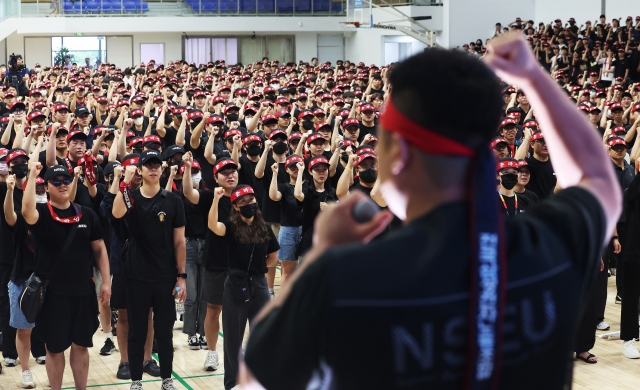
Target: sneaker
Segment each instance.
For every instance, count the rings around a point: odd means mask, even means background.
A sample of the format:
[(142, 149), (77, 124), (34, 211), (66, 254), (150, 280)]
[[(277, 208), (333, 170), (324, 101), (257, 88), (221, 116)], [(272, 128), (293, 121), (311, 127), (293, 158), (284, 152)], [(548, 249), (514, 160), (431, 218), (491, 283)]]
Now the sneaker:
[(32, 389), (36, 387), (34, 382), (33, 379), (32, 374), (30, 370), (26, 370), (22, 372), (22, 388), (27, 389)]
[(161, 375), (160, 368), (157, 363), (154, 359), (149, 359), (151, 360), (145, 361), (143, 367), (143, 371), (151, 376), (155, 377), (159, 377)]
[(201, 350), (202, 349), (208, 349), (207, 341), (206, 340), (206, 336), (202, 336), (202, 334), (199, 338), (199, 342)]
[(609, 268), (610, 274), (613, 276), (615, 276), (617, 271), (616, 268)]
[(167, 379), (163, 379), (162, 384), (161, 390), (177, 390), (173, 383), (173, 379), (171, 378), (165, 378)]
[(597, 330), (603, 330), (601, 331), (609, 330), (610, 328), (609, 324), (608, 324), (603, 321), (604, 322), (600, 322), (597, 326)]
[(195, 335), (188, 337), (188, 343), (189, 349), (194, 350), (199, 350), (200, 348), (200, 343), (197, 336)]
[(118, 369), (116, 376), (119, 379), (125, 380), (126, 379), (131, 379), (131, 375), (129, 362), (124, 362), (119, 364)]
[(36, 358), (35, 360), (37, 364), (44, 365), (46, 364), (46, 356), (41, 356)]
[(17, 363), (17, 360), (15, 359), (10, 358), (6, 358), (4, 359), (5, 363), (5, 366), (8, 367), (15, 367)]
[(615, 298), (615, 304), (620, 304), (622, 301), (621, 297), (617, 294)]
[(218, 355), (217, 351), (208, 351), (208, 353), (205, 361), (204, 366), (205, 371), (213, 371), (217, 370), (219, 363)]
[(105, 341), (104, 345), (100, 350), (99, 354), (103, 356), (107, 356), (109, 355), (114, 351), (116, 350), (115, 344), (111, 338), (107, 338)]
[(640, 353), (634, 344), (635, 340), (633, 338), (632, 340), (626, 341), (623, 343), (622, 350), (622, 354), (626, 357), (630, 359), (636, 359), (640, 358)]
[(142, 390), (142, 386), (141, 381), (132, 381), (130, 388), (130, 390)]

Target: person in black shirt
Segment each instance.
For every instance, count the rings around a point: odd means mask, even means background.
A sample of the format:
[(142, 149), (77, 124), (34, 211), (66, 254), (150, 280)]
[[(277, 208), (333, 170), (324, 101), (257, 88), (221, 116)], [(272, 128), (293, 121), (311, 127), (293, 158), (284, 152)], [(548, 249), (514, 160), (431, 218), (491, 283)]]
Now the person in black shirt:
[[(529, 168), (531, 176), (527, 189), (535, 193), (541, 201), (551, 196), (556, 185), (556, 177), (553, 167), (549, 158), (549, 152), (546, 145), (545, 139), (541, 131), (532, 132), (526, 130), (524, 139), (516, 154), (516, 159), (525, 159)], [(526, 157), (531, 143), (534, 154), (530, 157)]]
[[(48, 281), (47, 294), (35, 326), (42, 326), (47, 353), (46, 358), (47, 375), (52, 389), (57, 390), (61, 388), (65, 361), (64, 351), (71, 348), (70, 362), (77, 388), (86, 388), (89, 364), (88, 347), (92, 347), (92, 337), (98, 327), (98, 309), (95, 297), (95, 287), (92, 279), (94, 260), (102, 275), (110, 275), (109, 263), (99, 219), (92, 209), (69, 201), (72, 175), (67, 168), (59, 165), (49, 167), (44, 177), (45, 187), (51, 200), (45, 204), (36, 202), (36, 179), (42, 168), (39, 162), (31, 160), (29, 177), (22, 202), (22, 215), (34, 237), (36, 262), (34, 274)], [(108, 305), (111, 293), (110, 281), (106, 277), (100, 288), (99, 297), (101, 305)], [(60, 251), (69, 239), (69, 249), (62, 257)], [(58, 267), (55, 276), (51, 275), (53, 266)]]
[[(157, 341), (163, 390), (174, 390), (171, 376), (173, 355), (172, 330), (176, 318), (174, 296), (182, 302), (186, 299), (185, 246), (185, 215), (183, 203), (179, 196), (160, 188), (161, 164), (160, 152), (153, 150), (146, 150), (140, 157), (137, 167), (132, 165), (126, 167), (124, 180), (120, 185), (120, 192), (114, 201), (112, 213), (115, 218), (126, 218), (129, 234), (125, 265), (127, 311), (129, 323), (128, 349), (132, 383), (131, 388), (137, 390), (142, 388), (141, 382), (143, 370), (144, 347), (147, 336), (148, 313), (152, 307), (154, 314), (154, 335)], [(129, 190), (135, 172), (142, 176), (143, 184), (139, 189)]]
[[(228, 248), (229, 275), (224, 282), (224, 291), (222, 320), (225, 333), (224, 342), (224, 362), (225, 372), (224, 381), (225, 389), (235, 388), (238, 369), (238, 357), (241, 348), (247, 321), (252, 325), (254, 318), (270, 299), (266, 277), (267, 267), (275, 264), (277, 260), (278, 243), (273, 232), (262, 219), (253, 189), (246, 185), (239, 185), (231, 193), (232, 210), (228, 221), (218, 222), (218, 203), (225, 193), (225, 189), (220, 187), (214, 190), (214, 198), (208, 217), (208, 227), (215, 234), (224, 238)], [(241, 291), (242, 287), (237, 284), (242, 280), (247, 290)]]
[[(224, 286), (224, 281), (227, 275), (228, 265), (228, 259), (226, 242), (220, 237), (214, 234), (210, 229), (206, 229), (205, 238), (204, 264), (205, 270), (204, 278), (201, 289), (201, 299), (208, 304), (204, 323), (206, 340), (208, 351), (204, 366), (205, 371), (213, 371), (217, 369), (219, 362), (216, 346), (220, 329), (220, 315), (222, 310)], [(238, 185), (238, 176), (237, 163), (229, 158), (220, 158), (213, 167), (213, 174), (218, 186), (225, 189), (225, 196), (219, 200), (219, 221), (226, 221), (229, 217), (232, 210), (230, 199), (231, 191)], [(213, 191), (206, 189), (197, 190), (188, 186), (183, 186), (183, 191), (186, 199), (194, 205), (199, 213), (206, 214), (211, 207), (214, 196)], [(188, 183), (191, 179), (190, 169), (193, 162), (193, 155), (189, 152), (182, 157), (185, 164), (185, 171), (182, 179)]]
[(514, 188), (515, 193), (521, 196), (528, 198), (527, 205), (522, 208), (523, 211), (531, 205), (538, 203), (539, 199), (535, 193), (525, 188), (529, 181), (531, 176), (527, 162), (524, 160), (518, 160), (518, 182)]
[[(344, 173), (340, 178), (336, 190), (336, 195), (339, 200), (344, 200), (352, 191), (357, 190), (361, 191), (370, 196), (370, 195), (378, 176), (378, 165), (377, 156), (373, 153), (363, 153), (359, 155), (355, 154), (350, 155), (345, 169), (350, 174)], [(357, 175), (358, 181), (354, 183), (354, 174)], [(354, 173), (354, 167), (356, 170)]]
[(270, 182), (269, 195), (270, 199), (274, 202), (278, 202), (281, 212), (280, 218), (281, 224), (279, 231), (278, 240), (281, 246), (278, 254), (278, 258), (282, 263), (282, 286), (290, 278), (297, 265), (296, 249), (302, 235), (302, 208), (298, 201), (294, 195), (294, 190), (298, 175), (303, 175), (298, 169), (297, 163), (303, 162), (303, 158), (295, 154), (288, 157), (283, 165), (289, 178), (289, 182), (279, 183), (280, 171), (280, 163), (274, 162), (271, 167), (272, 171), (272, 178)]
[[(404, 228), (363, 246), (392, 220), (391, 214), (383, 211), (361, 225), (352, 218), (353, 207), (366, 196), (357, 194), (319, 214), (313, 249), (291, 279), (288, 289), (271, 301), (258, 317), (245, 350), (246, 369), (240, 376), (250, 383), (252, 374), (267, 389), (305, 389), (314, 373), (326, 388), (459, 389), (466, 383), (503, 389), (558, 389), (570, 385), (570, 350), (584, 287), (594, 278), (605, 238), (612, 232), (620, 210), (621, 195), (601, 141), (555, 82), (539, 67), (522, 34), (516, 33), (492, 39), (483, 63), (463, 53), (435, 50), (415, 55), (397, 65), (389, 78), (393, 89), (381, 118), (379, 133), (380, 186), (392, 212), (406, 222)], [(563, 191), (505, 223), (504, 235), (485, 232), (500, 230), (495, 193), (495, 166), (487, 146), (499, 122), (502, 102), (499, 81), (487, 66), (491, 66), (506, 82), (518, 84), (527, 94), (541, 127), (545, 130)], [(390, 274), (385, 266), (391, 258), (405, 261)], [(472, 111), (463, 116), (454, 115), (460, 105)], [(469, 190), (482, 190), (478, 197), (469, 198)], [(508, 263), (508, 269), (499, 268), (497, 257)], [(468, 176), (477, 181), (469, 189)], [(476, 118), (472, 127), (468, 125), (468, 117)], [(480, 285), (470, 283), (470, 279), (483, 280)], [(493, 319), (504, 325), (492, 328)], [(447, 91), (467, 91), (461, 96)]]
[(506, 218), (513, 218), (516, 216), (528, 206), (528, 198), (518, 197), (514, 190), (515, 185), (518, 183), (518, 169), (519, 165), (517, 160), (510, 158), (505, 158), (498, 161), (496, 168), (497, 177), (500, 183), (498, 191), (499, 203), (499, 208)]

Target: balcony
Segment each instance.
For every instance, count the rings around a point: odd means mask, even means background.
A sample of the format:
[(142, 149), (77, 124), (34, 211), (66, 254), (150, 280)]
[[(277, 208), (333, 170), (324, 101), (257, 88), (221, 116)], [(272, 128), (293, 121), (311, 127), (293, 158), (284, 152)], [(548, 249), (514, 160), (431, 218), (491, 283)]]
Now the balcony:
[[(59, 16), (71, 17), (112, 16), (206, 16), (249, 16), (253, 15), (268, 16), (345, 16), (345, 5), (343, 0), (172, 0), (79, 0), (75, 1), (65, 0), (52, 0), (60, 5)], [(22, 0), (20, 4), (20, 13), (16, 15), (11, 12), (5, 12), (3, 16), (20, 16), (25, 17), (46, 16), (54, 9), (51, 0)], [(16, 0), (9, 0), (10, 4)]]

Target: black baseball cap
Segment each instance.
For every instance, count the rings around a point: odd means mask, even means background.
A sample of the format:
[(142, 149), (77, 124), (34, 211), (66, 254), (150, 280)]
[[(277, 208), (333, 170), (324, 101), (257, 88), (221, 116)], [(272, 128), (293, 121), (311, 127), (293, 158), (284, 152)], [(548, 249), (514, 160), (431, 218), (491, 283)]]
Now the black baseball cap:
[(106, 177), (113, 174), (114, 172), (115, 167), (120, 166), (121, 166), (121, 163), (118, 161), (114, 161), (109, 163), (105, 166), (103, 173), (105, 177)]
[(56, 165), (49, 167), (46, 171), (44, 177), (45, 182), (49, 181), (53, 178), (61, 175), (71, 179), (73, 178), (72, 174), (69, 172), (67, 168), (61, 165)]
[(80, 106), (75, 109), (75, 116), (78, 117), (86, 114), (90, 114), (90, 112), (86, 107)]
[(156, 161), (156, 162), (161, 164), (162, 163), (161, 154), (159, 151), (153, 149), (149, 149), (149, 150), (144, 151), (141, 155), (138, 162), (138, 167), (143, 167), (141, 166), (152, 161)]
[(178, 153), (185, 154), (185, 150), (182, 146), (176, 145), (172, 145), (167, 148), (164, 152), (165, 154), (164, 158), (165, 160), (170, 158), (174, 155)]

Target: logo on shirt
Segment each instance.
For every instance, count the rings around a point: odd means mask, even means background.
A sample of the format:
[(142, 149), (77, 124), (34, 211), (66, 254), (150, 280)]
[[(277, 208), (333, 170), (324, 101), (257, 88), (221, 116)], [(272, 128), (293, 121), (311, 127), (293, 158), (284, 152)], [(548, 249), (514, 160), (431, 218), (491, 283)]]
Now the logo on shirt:
[(164, 222), (166, 214), (167, 213), (165, 213), (161, 211), (157, 214), (160, 222)]
[(79, 223), (78, 228), (87, 228), (87, 225), (85, 224), (80, 224)]

